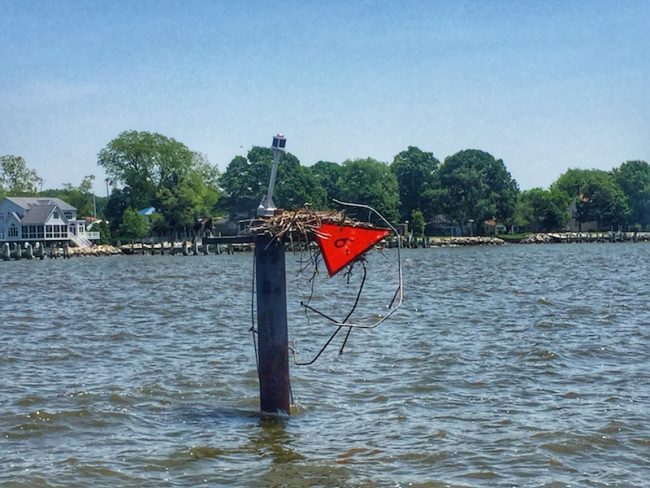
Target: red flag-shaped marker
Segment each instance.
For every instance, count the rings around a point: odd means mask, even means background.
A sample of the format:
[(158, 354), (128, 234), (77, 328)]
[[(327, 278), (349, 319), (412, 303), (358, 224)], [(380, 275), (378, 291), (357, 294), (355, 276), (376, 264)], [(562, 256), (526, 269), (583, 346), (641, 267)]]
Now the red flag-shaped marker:
[(389, 235), (391, 231), (387, 229), (374, 229), (332, 224), (321, 224), (318, 230), (317, 240), (330, 277), (334, 275), (350, 263), (366, 252), (377, 243)]

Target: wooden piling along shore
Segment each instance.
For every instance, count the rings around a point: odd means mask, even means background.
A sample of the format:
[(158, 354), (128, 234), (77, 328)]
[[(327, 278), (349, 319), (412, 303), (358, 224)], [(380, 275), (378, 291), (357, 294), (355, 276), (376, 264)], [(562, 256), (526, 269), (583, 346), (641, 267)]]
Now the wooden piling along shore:
[(83, 248), (70, 247), (68, 244), (46, 247), (37, 242), (33, 245), (30, 243), (8, 243), (6, 242), (0, 245), (0, 258), (5, 261), (27, 259), (25, 260), (37, 259), (41, 260), (47, 258), (53, 259), (62, 258), (66, 259), (76, 256), (109, 256), (122, 254), (121, 250), (113, 246), (106, 245), (102, 245)]
[(232, 254), (235, 252), (249, 252), (253, 250), (253, 244), (249, 242), (240, 242), (235, 239), (230, 243), (226, 243), (216, 244), (212, 241), (216, 238), (204, 238), (200, 240), (191, 241), (173, 242), (167, 241), (160, 243), (144, 243), (144, 242), (128, 244), (120, 246), (119, 250), (122, 254), (131, 255), (182, 255), (186, 256), (190, 255), (227, 254)]
[[(230, 254), (242, 252), (252, 252), (254, 248), (249, 236), (231, 236), (229, 237), (207, 237), (193, 241), (153, 243), (136, 243), (119, 246), (101, 245), (83, 248), (65, 246), (58, 246), (47, 248), (37, 245), (20, 245), (7, 242), (0, 244), (0, 259), (7, 261), (11, 260), (126, 255), (186, 255)], [(595, 243), (650, 242), (650, 232), (584, 232), (582, 233), (544, 233), (530, 234), (520, 239), (481, 236), (471, 237), (414, 237), (402, 239), (402, 248), (424, 248), (478, 246), (498, 246), (509, 244)], [(299, 239), (285, 241), (284, 246), (287, 251), (303, 251), (314, 244)], [(398, 247), (395, 237), (385, 240), (383, 246), (387, 248)]]

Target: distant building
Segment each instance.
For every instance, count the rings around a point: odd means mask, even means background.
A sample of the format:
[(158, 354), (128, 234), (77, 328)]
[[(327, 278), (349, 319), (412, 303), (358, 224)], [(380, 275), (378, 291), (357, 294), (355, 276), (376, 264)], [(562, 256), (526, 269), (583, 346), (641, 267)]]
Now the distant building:
[(69, 241), (80, 247), (87, 247), (100, 238), (99, 232), (87, 232), (85, 220), (77, 220), (77, 209), (59, 198), (43, 197), (5, 197), (0, 202), (0, 242), (60, 242)]
[(457, 224), (449, 221), (445, 215), (439, 214), (433, 217), (427, 224), (425, 228), (425, 235), (442, 236), (459, 236), (463, 235), (463, 229)]
[(138, 214), (143, 216), (148, 217), (157, 213), (155, 208), (153, 207), (148, 207), (137, 211)]
[(507, 228), (504, 224), (500, 223), (494, 218), (485, 220), (483, 224), (484, 230), (485, 235), (495, 235), (504, 234), (507, 232)]
[[(589, 232), (596, 231), (600, 230), (598, 222), (594, 221), (581, 222), (578, 218), (577, 201), (573, 200), (569, 205), (568, 210), (570, 217), (567, 228), (570, 232)], [(581, 202), (585, 203), (589, 202), (589, 197), (585, 195), (580, 195), (579, 198)]]

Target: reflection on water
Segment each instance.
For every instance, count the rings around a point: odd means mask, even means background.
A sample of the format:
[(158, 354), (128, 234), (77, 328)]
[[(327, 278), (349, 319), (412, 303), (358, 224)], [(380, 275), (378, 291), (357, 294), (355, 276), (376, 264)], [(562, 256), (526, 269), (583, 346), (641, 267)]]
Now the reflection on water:
[[(650, 475), (650, 387), (646, 378), (650, 360), (649, 261), (647, 244), (484, 247), (404, 251), (405, 304), (393, 319), (375, 330), (354, 330), (342, 356), (338, 353), (343, 333), (312, 367), (292, 367), (292, 387), (298, 410), (292, 418), (263, 418), (258, 413), (258, 384), (250, 332), (252, 256), (169, 257), (151, 256), (1, 263), (0, 287), (3, 291), (0, 351), (0, 486), (646, 486)], [(298, 304), (311, 295), (315, 307), (336, 316), (345, 316), (354, 302), (360, 274), (354, 275), (349, 286), (320, 276), (313, 294), (305, 276), (294, 275), (299, 264), (290, 258), (288, 280), (290, 334), (300, 359), (312, 358), (333, 332), (331, 324), (305, 312)], [(381, 315), (394, 290), (384, 279), (393, 275), (392, 260), (373, 254), (368, 263), (370, 274), (358, 313), (358, 320)]]

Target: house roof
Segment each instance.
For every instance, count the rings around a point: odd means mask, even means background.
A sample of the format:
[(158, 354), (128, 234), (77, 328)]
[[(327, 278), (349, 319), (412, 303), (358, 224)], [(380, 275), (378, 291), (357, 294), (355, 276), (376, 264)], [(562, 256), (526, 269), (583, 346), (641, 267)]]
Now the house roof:
[(54, 205), (58, 206), (61, 211), (74, 211), (77, 209), (61, 199), (54, 197), (14, 197), (8, 196), (7, 199), (27, 210), (33, 207), (42, 206), (49, 206)]
[(137, 211), (138, 214), (146, 216), (151, 215), (156, 213), (156, 209), (153, 207), (149, 207)]
[(29, 224), (33, 225), (38, 224), (44, 224), (47, 219), (52, 212), (57, 206), (55, 205), (38, 205), (36, 206), (32, 206), (21, 220), (21, 224), (24, 225)]

